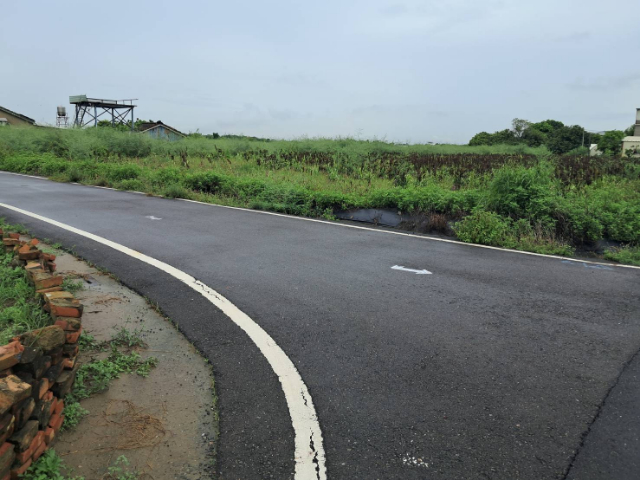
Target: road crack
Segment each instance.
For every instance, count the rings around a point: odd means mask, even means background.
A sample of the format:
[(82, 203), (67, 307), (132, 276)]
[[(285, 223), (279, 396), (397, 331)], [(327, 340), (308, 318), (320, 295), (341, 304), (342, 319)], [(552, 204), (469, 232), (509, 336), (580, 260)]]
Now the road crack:
[(589, 424), (587, 428), (583, 433), (581, 437), (580, 442), (573, 455), (561, 480), (567, 480), (570, 473), (579, 454), (582, 450), (589, 435), (594, 425), (600, 416), (612, 392), (618, 384), (622, 375), (630, 365), (640, 354), (640, 347), (624, 364), (615, 380), (608, 390), (603, 398), (602, 402), (598, 405), (596, 413), (592, 420)]

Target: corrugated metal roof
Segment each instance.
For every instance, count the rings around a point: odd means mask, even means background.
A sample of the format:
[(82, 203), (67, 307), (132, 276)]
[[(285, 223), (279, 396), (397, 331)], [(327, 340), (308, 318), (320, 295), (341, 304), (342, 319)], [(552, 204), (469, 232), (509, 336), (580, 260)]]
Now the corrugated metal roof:
[(142, 133), (161, 126), (173, 132), (182, 136), (186, 136), (186, 135), (174, 128), (167, 125), (160, 121), (156, 122), (149, 122), (143, 123), (138, 127), (138, 131)]

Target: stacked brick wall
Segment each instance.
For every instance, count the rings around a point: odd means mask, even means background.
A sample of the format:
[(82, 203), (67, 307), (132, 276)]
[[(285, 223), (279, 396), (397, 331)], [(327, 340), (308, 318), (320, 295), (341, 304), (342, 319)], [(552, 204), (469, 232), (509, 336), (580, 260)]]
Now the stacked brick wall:
[(48, 449), (63, 424), (64, 397), (71, 391), (77, 370), (78, 340), (81, 333), (82, 304), (70, 293), (62, 290), (63, 277), (55, 273), (55, 256), (43, 252), (37, 248), (38, 240), (21, 241), (19, 234), (0, 231), (4, 247), (9, 252), (14, 252), (13, 265), (24, 267), (43, 304), (43, 308), (50, 313), (53, 324), (38, 330), (27, 332), (15, 338), (8, 344), (0, 347), (0, 480), (16, 479), (23, 473)]

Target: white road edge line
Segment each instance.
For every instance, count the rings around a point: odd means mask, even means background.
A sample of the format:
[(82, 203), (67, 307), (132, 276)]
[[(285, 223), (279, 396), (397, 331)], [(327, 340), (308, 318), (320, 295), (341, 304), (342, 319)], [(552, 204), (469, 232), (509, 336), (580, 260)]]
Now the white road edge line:
[(202, 295), (225, 314), (248, 335), (260, 350), (279, 379), (286, 399), (295, 435), (295, 480), (326, 480), (325, 454), (320, 426), (310, 393), (293, 363), (268, 333), (227, 299), (211, 288), (184, 272), (163, 262), (107, 239), (54, 220), (1, 202), (0, 207), (5, 208), (50, 224), (100, 243), (155, 267), (174, 277)]
[[(419, 235), (409, 233), (386, 230), (316, 219), (273, 212), (209, 203), (186, 199), (171, 199), (175, 200), (199, 204), (204, 206), (222, 208), (243, 211), (257, 214), (277, 216), (295, 220), (321, 223), (338, 227), (356, 229), (379, 233), (403, 236), (428, 241), (434, 241), (472, 247), (546, 258), (549, 258), (596, 265), (603, 265), (616, 268), (640, 269), (638, 266), (593, 261), (555, 255), (544, 254), (478, 244), (464, 242), (457, 240), (446, 239)], [(0, 173), (27, 177), (51, 182), (49, 178), (11, 172), (0, 171)], [(107, 187), (79, 184), (75, 184), (83, 187), (96, 188), (118, 191), (124, 191)], [(134, 191), (125, 191), (131, 193), (146, 195), (145, 193)]]

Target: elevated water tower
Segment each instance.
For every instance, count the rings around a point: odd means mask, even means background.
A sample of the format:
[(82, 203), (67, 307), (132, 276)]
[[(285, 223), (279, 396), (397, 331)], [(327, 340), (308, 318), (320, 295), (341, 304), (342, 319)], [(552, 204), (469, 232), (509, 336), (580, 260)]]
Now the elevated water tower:
[(62, 106), (58, 106), (57, 109), (56, 123), (56, 127), (60, 128), (64, 128), (68, 127), (68, 117), (66, 113), (66, 107)]

